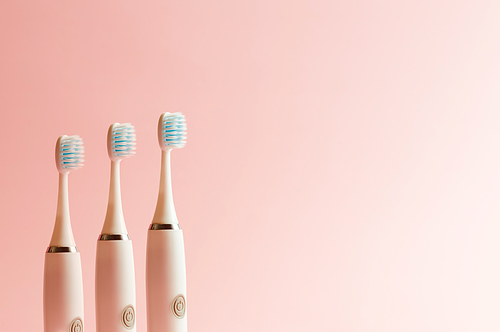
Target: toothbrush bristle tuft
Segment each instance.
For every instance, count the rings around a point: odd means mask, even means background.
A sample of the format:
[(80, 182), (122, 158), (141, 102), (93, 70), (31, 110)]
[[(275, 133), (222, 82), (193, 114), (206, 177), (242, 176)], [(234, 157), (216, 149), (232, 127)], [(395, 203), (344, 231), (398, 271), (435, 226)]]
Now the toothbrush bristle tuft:
[(117, 161), (135, 155), (136, 151), (136, 138), (135, 129), (133, 125), (129, 123), (119, 124), (117, 123), (112, 125), (111, 136), (110, 138), (111, 142), (111, 153), (115, 161)]
[(167, 112), (162, 114), (160, 118), (159, 129), (159, 137), (160, 145), (162, 149), (166, 149), (181, 148), (185, 146), (187, 137), (186, 134), (187, 127), (186, 126), (185, 116), (181, 112), (173, 113), (169, 113)]
[(61, 136), (59, 140), (58, 153), (58, 168), (60, 172), (65, 173), (77, 170), (83, 167), (84, 159), (84, 149), (83, 140), (77, 134), (72, 136)]

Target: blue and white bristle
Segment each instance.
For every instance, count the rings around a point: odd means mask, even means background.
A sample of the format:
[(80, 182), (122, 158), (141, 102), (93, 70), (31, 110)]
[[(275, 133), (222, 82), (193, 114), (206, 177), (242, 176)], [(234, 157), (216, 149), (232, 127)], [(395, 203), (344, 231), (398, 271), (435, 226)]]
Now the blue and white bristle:
[(185, 116), (181, 112), (174, 113), (170, 113), (166, 112), (161, 115), (159, 123), (159, 135), (158, 135), (160, 146), (163, 150), (166, 150), (176, 148), (181, 148), (185, 146), (187, 137), (186, 134), (187, 127), (186, 126)]
[(60, 172), (65, 173), (82, 168), (84, 163), (84, 149), (83, 140), (78, 135), (68, 136), (64, 135), (59, 138), (58, 155), (58, 160), (57, 167)]
[(112, 125), (111, 138), (111, 152), (114, 160), (117, 161), (135, 155), (136, 151), (136, 138), (135, 129), (133, 125), (129, 123), (120, 124), (116, 123)]

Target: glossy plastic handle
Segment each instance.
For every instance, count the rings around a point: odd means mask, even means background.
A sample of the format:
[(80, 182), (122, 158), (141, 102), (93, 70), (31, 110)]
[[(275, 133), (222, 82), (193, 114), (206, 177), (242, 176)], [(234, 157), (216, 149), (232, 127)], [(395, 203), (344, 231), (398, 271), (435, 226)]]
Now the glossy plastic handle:
[(108, 241), (98, 241), (97, 245), (96, 264), (96, 281), (95, 285), (96, 297), (96, 332), (121, 332), (136, 331), (135, 317), (136, 317), (136, 304), (135, 275), (132, 242), (131, 240), (121, 240), (115, 241), (112, 240)]
[(148, 332), (187, 332), (187, 313), (186, 290), (186, 273), (183, 234), (182, 230), (148, 230), (146, 262), (146, 284), (147, 306)]
[(43, 298), (44, 328), (44, 332), (59, 332), (63, 331), (76, 332), (83, 332), (84, 312), (83, 287), (81, 261), (79, 252), (70, 252), (66, 253), (45, 253), (44, 278)]

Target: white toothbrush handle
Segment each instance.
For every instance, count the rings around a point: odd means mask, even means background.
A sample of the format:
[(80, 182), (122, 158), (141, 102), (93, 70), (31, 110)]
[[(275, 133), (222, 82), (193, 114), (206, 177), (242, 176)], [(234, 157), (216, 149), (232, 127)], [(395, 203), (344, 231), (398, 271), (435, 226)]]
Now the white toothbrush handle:
[(97, 244), (96, 265), (95, 295), (96, 297), (96, 332), (121, 332), (136, 331), (136, 326), (135, 322), (136, 312), (135, 273), (134, 266), (132, 240), (99, 240)]
[(148, 320), (148, 332), (187, 332), (186, 282), (186, 273), (183, 234), (182, 230), (148, 230), (146, 265), (147, 316)]
[(83, 288), (80, 252), (53, 252), (45, 254), (44, 277), (43, 299), (44, 327), (44, 332), (58, 332), (62, 331), (77, 332), (83, 332), (84, 307), (83, 296)]

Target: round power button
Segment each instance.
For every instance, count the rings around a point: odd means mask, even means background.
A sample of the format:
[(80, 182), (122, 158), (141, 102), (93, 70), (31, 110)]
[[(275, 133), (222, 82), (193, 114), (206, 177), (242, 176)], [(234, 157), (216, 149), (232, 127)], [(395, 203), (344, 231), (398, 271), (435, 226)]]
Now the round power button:
[(79, 318), (76, 318), (70, 323), (69, 332), (83, 332), (83, 324), (82, 319), (78, 317)]
[(180, 319), (184, 317), (185, 316), (186, 308), (186, 301), (184, 296), (183, 295), (179, 295), (174, 298), (174, 299), (172, 303), (172, 312), (175, 317)]
[(135, 321), (135, 311), (133, 306), (129, 305), (124, 308), (121, 315), (121, 321), (124, 327), (128, 329), (132, 329), (134, 327)]

